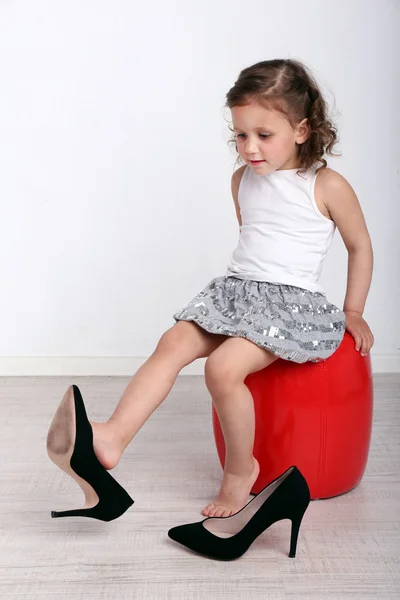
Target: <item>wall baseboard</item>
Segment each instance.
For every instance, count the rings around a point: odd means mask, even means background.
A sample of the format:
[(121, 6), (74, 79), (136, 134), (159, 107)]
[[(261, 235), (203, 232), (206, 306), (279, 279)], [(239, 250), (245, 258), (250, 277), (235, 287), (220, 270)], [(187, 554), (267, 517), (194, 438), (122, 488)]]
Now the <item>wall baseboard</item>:
[[(145, 361), (147, 357), (23, 357), (0, 357), (0, 377), (15, 376), (21, 377), (28, 376), (132, 376)], [(400, 373), (400, 355), (375, 355), (371, 356), (373, 373)], [(202, 358), (183, 368), (179, 375), (203, 375), (206, 358)]]

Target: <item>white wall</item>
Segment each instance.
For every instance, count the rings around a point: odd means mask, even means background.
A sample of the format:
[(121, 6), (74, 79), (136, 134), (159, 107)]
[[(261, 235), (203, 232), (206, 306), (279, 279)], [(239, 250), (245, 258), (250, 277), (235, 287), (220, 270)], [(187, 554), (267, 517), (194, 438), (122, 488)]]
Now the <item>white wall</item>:
[[(0, 303), (0, 374), (131, 374), (153, 350), (161, 334), (175, 323), (172, 316), (214, 277), (225, 273), (226, 265), (238, 239), (238, 227), (230, 191), (230, 179), (236, 156), (229, 149), (225, 95), (243, 68), (261, 60), (280, 57), (298, 58), (311, 67), (326, 93), (329, 104), (336, 102), (336, 121), (340, 129), (342, 158), (328, 158), (328, 164), (348, 179), (358, 195), (367, 220), (375, 252), (375, 274), (365, 313), (376, 339), (372, 355), (375, 372), (400, 369), (399, 168), (399, 79), (397, 74), (399, 7), (397, 0), (352, 0), (331, 2), (287, 0), (283, 3), (233, 0), (178, 1), (143, 3), (99, 0), (59, 2), (19, 0), (0, 3), (0, 194), (1, 210), (0, 233), (1, 286)], [(342, 306), (345, 293), (347, 254), (338, 232), (320, 280), (331, 300)], [(182, 372), (201, 373), (204, 360), (196, 362)]]

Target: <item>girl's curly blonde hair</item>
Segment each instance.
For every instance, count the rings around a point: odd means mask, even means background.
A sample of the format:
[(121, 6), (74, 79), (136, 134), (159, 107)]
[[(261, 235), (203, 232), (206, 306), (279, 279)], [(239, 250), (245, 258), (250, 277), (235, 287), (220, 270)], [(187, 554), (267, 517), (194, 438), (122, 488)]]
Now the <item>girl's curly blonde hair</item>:
[[(243, 106), (254, 100), (266, 108), (277, 110), (285, 115), (293, 128), (306, 117), (310, 127), (310, 135), (304, 143), (299, 145), (298, 156), (300, 163), (299, 172), (304, 172), (316, 163), (322, 163), (318, 169), (327, 167), (327, 162), (323, 157), (325, 152), (332, 156), (339, 156), (331, 151), (338, 140), (337, 129), (327, 117), (327, 104), (311, 71), (299, 61), (292, 59), (273, 59), (255, 64), (241, 71), (237, 80), (226, 96), (226, 107)], [(232, 137), (227, 144), (234, 144), (237, 152), (236, 138)], [(239, 154), (238, 162), (243, 162)], [(233, 132), (231, 125), (229, 130)]]

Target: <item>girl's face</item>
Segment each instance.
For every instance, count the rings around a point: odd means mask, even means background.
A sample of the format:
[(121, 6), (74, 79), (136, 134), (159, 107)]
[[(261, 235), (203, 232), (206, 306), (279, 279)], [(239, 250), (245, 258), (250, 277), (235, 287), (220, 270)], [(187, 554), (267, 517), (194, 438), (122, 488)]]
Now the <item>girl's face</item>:
[(284, 114), (277, 111), (263, 107), (259, 103), (251, 102), (244, 106), (231, 107), (232, 120), (235, 133), (238, 152), (244, 161), (259, 175), (265, 175), (277, 170), (293, 169), (299, 167), (297, 156), (298, 149), (297, 144), (303, 143), (309, 135), (309, 126), (305, 118), (294, 130)]

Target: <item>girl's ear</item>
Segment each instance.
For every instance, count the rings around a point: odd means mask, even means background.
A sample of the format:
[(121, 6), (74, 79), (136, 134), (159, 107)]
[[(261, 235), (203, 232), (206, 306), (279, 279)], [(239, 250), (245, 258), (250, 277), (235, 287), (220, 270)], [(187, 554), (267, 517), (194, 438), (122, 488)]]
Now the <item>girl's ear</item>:
[(310, 134), (310, 128), (307, 117), (298, 124), (297, 129), (296, 138), (296, 142), (297, 144), (301, 144), (305, 142), (308, 138)]

